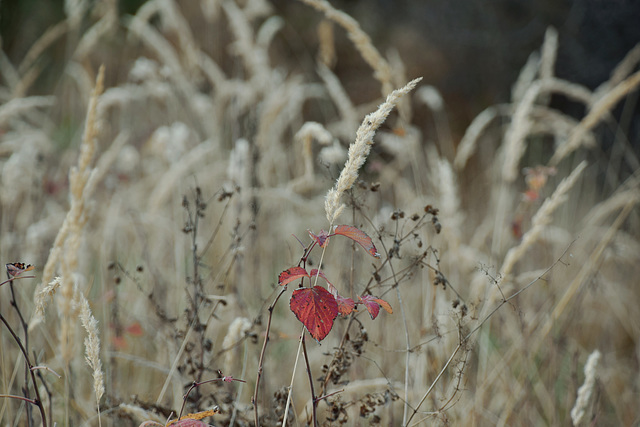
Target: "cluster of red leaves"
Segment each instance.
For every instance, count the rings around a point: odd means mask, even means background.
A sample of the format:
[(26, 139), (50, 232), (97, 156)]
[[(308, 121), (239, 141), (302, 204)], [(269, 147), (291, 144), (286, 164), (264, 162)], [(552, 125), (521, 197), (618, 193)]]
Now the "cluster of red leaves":
[[(279, 285), (283, 286), (293, 281), (305, 278), (312, 279), (323, 278), (327, 284), (327, 289), (321, 286), (315, 286), (297, 289), (293, 292), (290, 302), (290, 308), (299, 320), (306, 328), (314, 339), (321, 342), (331, 330), (335, 319), (338, 315), (346, 316), (354, 312), (356, 304), (363, 304), (373, 319), (377, 317), (381, 307), (391, 314), (393, 309), (386, 301), (371, 295), (359, 296), (357, 302), (350, 298), (342, 297), (321, 270), (314, 269), (309, 273), (302, 267), (296, 266), (283, 271), (279, 276)], [(380, 257), (370, 237), (356, 227), (341, 225), (335, 227), (332, 234), (322, 231), (318, 235), (308, 232), (320, 247), (325, 247), (328, 243), (330, 237), (337, 235), (343, 235), (360, 244), (371, 256)]]

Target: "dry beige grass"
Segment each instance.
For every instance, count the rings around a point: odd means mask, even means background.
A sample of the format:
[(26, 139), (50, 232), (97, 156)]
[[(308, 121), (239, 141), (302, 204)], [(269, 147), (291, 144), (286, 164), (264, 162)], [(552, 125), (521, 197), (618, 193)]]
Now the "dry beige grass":
[[(333, 415), (355, 425), (362, 410), (390, 425), (400, 425), (416, 411), (409, 425), (562, 425), (594, 418), (604, 425), (631, 425), (639, 419), (637, 374), (640, 315), (636, 278), (640, 276), (639, 169), (622, 183), (609, 173), (606, 186), (599, 185), (604, 160), (592, 149), (600, 143), (594, 130), (640, 84), (637, 47), (595, 92), (553, 76), (558, 36), (550, 29), (538, 56), (532, 56), (507, 103), (490, 107), (473, 121), (461, 141), (454, 145), (446, 126), (446, 106), (432, 87), (413, 95), (418, 81), (403, 80), (398, 57), (383, 58), (354, 19), (321, 0), (304, 0), (318, 11), (317, 73), (300, 71), (292, 55), (273, 54), (287, 48), (280, 35), (291, 24), (275, 15), (267, 0), (182, 2), (150, 0), (132, 17), (117, 18), (114, 1), (100, 2), (91, 15), (84, 14), (85, 1), (67, 2), (67, 19), (45, 32), (17, 64), (2, 63), (0, 112), (1, 195), (0, 251), (6, 262), (24, 261), (36, 265), (38, 279), (14, 283), (18, 305), (26, 320), (39, 313), (30, 324), (28, 345), (38, 363), (62, 374), (62, 378), (40, 371), (51, 394), (42, 391), (53, 422), (63, 425), (138, 425), (146, 420), (162, 423), (182, 406), (185, 389), (195, 380), (217, 378), (217, 370), (248, 382), (206, 384), (191, 392), (186, 413), (218, 406), (221, 412), (206, 420), (213, 425), (253, 425), (252, 394), (269, 307), (275, 297), (278, 272), (298, 262), (302, 251), (292, 234), (302, 238), (337, 221), (360, 227), (373, 237), (383, 259), (377, 260), (333, 238), (322, 259), (323, 269), (343, 295), (361, 294), (367, 285), (395, 308), (372, 322), (361, 310), (353, 322), (339, 319), (321, 346), (307, 340), (313, 378), (324, 377), (323, 364), (340, 373), (338, 384), (328, 381), (324, 394), (338, 393), (319, 405), (320, 421)], [(275, 306), (258, 402), (262, 425), (276, 425), (283, 412), (301, 327), (289, 309), (287, 292)], [(373, 72), (361, 77), (385, 96), (357, 106), (332, 68), (332, 45), (345, 31)], [(68, 32), (76, 37), (56, 89), (44, 97), (29, 95), (42, 70), (40, 59)], [(0, 394), (22, 394), (24, 363), (15, 342), (1, 324)], [(294, 375), (291, 425), (307, 425), (311, 408), (308, 380), (301, 369)], [(439, 120), (439, 142), (427, 141), (411, 118), (413, 105), (426, 102)], [(24, 425), (28, 416), (20, 400), (1, 398), (0, 425)], [(588, 112), (577, 120), (549, 106), (550, 95), (560, 93), (585, 105)], [(7, 285), (0, 287), (0, 312), (23, 336)], [(535, 169), (530, 152), (544, 137), (554, 139), (543, 151), (547, 168)], [(541, 275), (569, 247), (568, 253), (541, 279), (484, 320), (504, 300)], [(438, 234), (429, 214), (419, 221), (428, 203), (440, 209)], [(640, 164), (621, 139), (617, 141), (629, 165)], [(349, 326), (346, 351), (334, 353)], [(399, 113), (391, 112), (401, 94), (405, 96)], [(86, 332), (89, 366), (84, 361), (83, 337)], [(222, 49), (215, 38), (212, 33), (229, 41)], [(309, 258), (316, 268), (321, 255)]]

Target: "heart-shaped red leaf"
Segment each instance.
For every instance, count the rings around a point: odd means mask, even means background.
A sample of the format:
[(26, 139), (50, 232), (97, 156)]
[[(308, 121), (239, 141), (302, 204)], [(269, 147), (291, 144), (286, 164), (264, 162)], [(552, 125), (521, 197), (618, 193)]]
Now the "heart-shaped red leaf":
[(332, 328), (334, 321), (338, 314), (338, 304), (333, 295), (324, 288), (320, 286), (315, 286), (312, 288), (306, 288), (296, 289), (293, 293), (290, 302), (290, 308), (297, 318), (306, 328), (314, 339), (321, 341), (326, 337)]
[(353, 226), (345, 225), (339, 225), (334, 228), (333, 234), (338, 235), (342, 235), (349, 238), (353, 240), (359, 244), (371, 255), (377, 258), (381, 257), (380, 256), (371, 238), (365, 233), (361, 230)]
[(389, 303), (384, 300), (375, 297), (371, 295), (366, 295), (359, 298), (362, 304), (364, 304), (372, 319), (375, 319), (378, 315), (381, 306), (386, 311), (392, 315), (392, 309)]
[(309, 277), (309, 276), (305, 269), (301, 267), (292, 267), (280, 273), (278, 283), (279, 285), (283, 286), (297, 279), (304, 277)]

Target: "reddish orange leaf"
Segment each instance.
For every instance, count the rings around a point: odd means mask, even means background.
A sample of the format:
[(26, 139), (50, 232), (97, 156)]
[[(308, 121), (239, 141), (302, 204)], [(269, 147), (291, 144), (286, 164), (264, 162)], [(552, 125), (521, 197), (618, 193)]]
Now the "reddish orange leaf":
[(278, 283), (279, 285), (283, 286), (297, 279), (304, 277), (309, 277), (309, 275), (304, 268), (300, 267), (292, 267), (280, 273)]
[(377, 258), (381, 257), (371, 239), (366, 233), (355, 227), (347, 225), (339, 225), (334, 228), (333, 234), (338, 235), (342, 235), (349, 238), (353, 240), (359, 244), (371, 255)]
[(338, 304), (334, 296), (321, 286), (315, 286), (312, 288), (303, 288), (295, 290), (292, 295), (290, 302), (290, 308), (297, 318), (306, 328), (314, 339), (321, 341), (326, 337), (332, 328), (334, 321), (338, 314)]
[(337, 294), (336, 293), (335, 297), (338, 307), (339, 314), (344, 317), (348, 316), (354, 309), (356, 303), (350, 298), (345, 298)]
[(126, 327), (125, 330), (128, 333), (134, 336), (139, 337), (143, 335), (144, 331), (140, 324), (138, 322), (134, 322), (134, 323)]
[(371, 295), (366, 295), (359, 298), (362, 304), (364, 304), (372, 319), (375, 319), (379, 313), (380, 307), (384, 308), (388, 313), (392, 314), (392, 309), (389, 303), (384, 300), (375, 297)]

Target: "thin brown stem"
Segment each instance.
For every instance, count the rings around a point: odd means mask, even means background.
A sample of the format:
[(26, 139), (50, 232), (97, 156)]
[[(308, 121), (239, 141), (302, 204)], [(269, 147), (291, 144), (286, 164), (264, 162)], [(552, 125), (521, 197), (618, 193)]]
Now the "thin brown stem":
[(312, 402), (312, 408), (313, 426), (316, 427), (318, 426), (317, 417), (317, 402), (314, 390), (313, 381), (313, 377), (311, 371), (309, 360), (306, 347), (306, 342), (304, 337), (304, 333), (303, 331), (302, 342), (302, 347), (308, 375), (310, 387)]
[(268, 309), (269, 313), (265, 335), (265, 339), (261, 350), (257, 372), (255, 385), (254, 394), (252, 398), (252, 402), (254, 406), (254, 413), (255, 427), (259, 427), (258, 400), (258, 394), (260, 381), (262, 374), (263, 370), (263, 366), (266, 349), (269, 339), (269, 335), (273, 312), (275, 306), (278, 301), (282, 295), (288, 288), (284, 286)]
[(0, 319), (5, 325), (9, 331), (12, 336), (14, 340), (18, 345), (25, 359), (31, 379), (36, 397), (36, 399), (32, 402), (38, 407), (41, 414), (42, 422), (43, 427), (47, 427), (47, 419), (45, 411), (36, 381), (34, 370), (28, 354), (19, 337), (15, 333), (9, 324), (0, 312)]
[(456, 355), (468, 342), (472, 335), (480, 329), (489, 319), (493, 315), (502, 307), (523, 292), (539, 281), (557, 265), (575, 242), (575, 240), (570, 243), (559, 257), (541, 274), (521, 289), (515, 292), (507, 298), (503, 299), (497, 306), (480, 321), (478, 325), (465, 336), (461, 338), (459, 343), (429, 388), (415, 407), (412, 413), (404, 425), (406, 427), (417, 413), (420, 407), (424, 402), (450, 365)]

